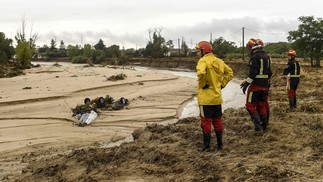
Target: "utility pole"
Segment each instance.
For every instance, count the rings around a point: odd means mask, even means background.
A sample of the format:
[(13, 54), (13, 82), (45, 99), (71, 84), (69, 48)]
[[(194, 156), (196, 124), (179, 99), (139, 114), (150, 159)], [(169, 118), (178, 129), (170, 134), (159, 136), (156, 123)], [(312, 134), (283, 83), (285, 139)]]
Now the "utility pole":
[(181, 48), (180, 45), (180, 39), (178, 39), (178, 43), (179, 53), (179, 61), (180, 59)]
[(212, 33), (210, 33), (210, 42), (212, 45)]
[[(184, 44), (184, 37), (182, 37), (181, 44), (181, 49), (184, 49), (181, 51), (185, 54), (185, 50), (183, 46)], [(183, 56), (185, 57), (185, 55)]]
[(242, 48), (243, 62), (244, 60), (244, 52), (245, 54), (244, 47), (244, 27), (242, 27)]

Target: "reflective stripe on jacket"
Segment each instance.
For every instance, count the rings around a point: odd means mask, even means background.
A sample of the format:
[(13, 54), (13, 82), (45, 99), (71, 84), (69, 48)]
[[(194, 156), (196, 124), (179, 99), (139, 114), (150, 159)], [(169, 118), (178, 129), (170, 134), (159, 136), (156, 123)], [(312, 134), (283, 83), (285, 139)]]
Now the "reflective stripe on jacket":
[(249, 72), (248, 77), (246, 81), (251, 84), (267, 88), (268, 86), (268, 82), (272, 75), (271, 66), (271, 62), (270, 58), (264, 51), (260, 50), (253, 53), (249, 61)]
[(233, 77), (233, 71), (229, 66), (224, 63), (224, 61), (218, 58), (212, 53), (207, 53), (199, 60), (196, 67), (198, 79), (198, 105), (218, 105), (223, 103), (221, 91), (221, 87), (224, 88)]
[(291, 58), (293, 59), (290, 59), (288, 63), (283, 72), (284, 75), (286, 75), (290, 74), (290, 77), (293, 78), (299, 78), (300, 76), (300, 66), (299, 62), (294, 59), (296, 58)]

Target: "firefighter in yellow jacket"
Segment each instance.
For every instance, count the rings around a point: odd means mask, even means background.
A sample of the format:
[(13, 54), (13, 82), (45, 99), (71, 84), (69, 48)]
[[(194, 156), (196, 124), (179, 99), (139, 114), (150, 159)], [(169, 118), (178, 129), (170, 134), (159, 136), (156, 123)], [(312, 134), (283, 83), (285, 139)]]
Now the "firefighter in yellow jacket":
[(200, 112), (201, 125), (203, 132), (203, 147), (198, 150), (201, 151), (210, 151), (210, 147), (212, 124), (215, 131), (216, 136), (217, 140), (217, 149), (220, 150), (223, 148), (222, 135), (223, 135), (224, 127), (222, 120), (222, 109), (221, 105), (223, 102), (222, 98), (221, 89), (224, 88), (233, 77), (233, 71), (229, 66), (224, 63), (224, 61), (216, 57), (212, 52), (212, 45), (206, 41), (202, 41), (197, 44), (196, 48), (198, 52), (199, 60), (196, 67), (198, 79), (198, 101)]

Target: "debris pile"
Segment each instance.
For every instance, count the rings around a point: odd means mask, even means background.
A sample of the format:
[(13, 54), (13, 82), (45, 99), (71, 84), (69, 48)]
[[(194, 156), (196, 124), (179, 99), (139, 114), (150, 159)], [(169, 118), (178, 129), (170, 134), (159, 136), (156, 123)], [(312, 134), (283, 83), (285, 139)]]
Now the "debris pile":
[(130, 104), (127, 98), (122, 97), (118, 100), (115, 101), (111, 96), (107, 95), (105, 96), (107, 97), (98, 97), (92, 100), (89, 98), (85, 98), (84, 100), (84, 104), (82, 105), (78, 105), (73, 109), (71, 109), (73, 113), (72, 117), (74, 117), (80, 121), (78, 125), (79, 126), (84, 126), (89, 124), (98, 117), (99, 110), (106, 110), (110, 111), (115, 110), (119, 110), (123, 109)]
[(124, 79), (128, 77), (124, 74), (122, 73), (119, 74), (110, 76), (111, 77), (107, 77), (107, 80), (110, 81), (124, 80)]
[(22, 75), (24, 74), (22, 70), (18, 67), (13, 64), (7, 63), (9, 64), (0, 63), (0, 78), (8, 78), (17, 76)]

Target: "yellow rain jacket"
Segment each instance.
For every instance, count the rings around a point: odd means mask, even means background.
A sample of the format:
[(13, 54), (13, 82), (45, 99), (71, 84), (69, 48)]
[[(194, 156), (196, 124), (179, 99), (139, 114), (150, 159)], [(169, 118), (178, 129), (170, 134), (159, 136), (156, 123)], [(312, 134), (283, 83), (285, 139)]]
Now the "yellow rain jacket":
[(221, 91), (221, 88), (224, 88), (233, 77), (233, 71), (229, 66), (224, 63), (224, 61), (218, 58), (212, 53), (207, 53), (201, 58), (200, 58), (196, 67), (198, 79), (198, 105), (219, 105), (223, 103)]

